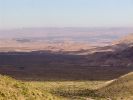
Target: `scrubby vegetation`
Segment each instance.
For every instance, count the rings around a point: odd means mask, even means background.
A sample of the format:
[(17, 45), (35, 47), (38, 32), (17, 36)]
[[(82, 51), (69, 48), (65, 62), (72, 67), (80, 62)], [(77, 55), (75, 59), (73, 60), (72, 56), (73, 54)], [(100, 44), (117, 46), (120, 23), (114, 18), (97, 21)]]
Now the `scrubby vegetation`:
[(19, 81), (16, 80), (9, 77), (0, 75), (0, 100), (60, 100), (60, 99), (53, 95), (47, 92), (43, 91), (42, 90), (31, 86), (30, 84)]
[(133, 72), (132, 72), (117, 79), (109, 81), (77, 81), (57, 82), (30, 82), (29, 85), (30, 83), (33, 87), (37, 87), (47, 91), (53, 94), (54, 94), (65, 97), (73, 99), (78, 100), (87, 100), (85, 99), (90, 98), (96, 100), (108, 100), (106, 99), (113, 100), (133, 100)]
[(45, 82), (47, 81), (37, 82), (26, 82), (18, 81), (14, 79), (7, 76), (4, 76), (0, 75), (0, 100), (88, 100), (86, 99), (93, 100), (108, 100), (106, 99), (113, 100), (133, 100), (133, 73), (129, 73), (129, 74), (123, 76), (113, 81), (107, 82), (109, 81), (57, 81), (51, 82), (53, 81)]
[(59, 81), (54, 81), (56, 82), (27, 82), (34, 87), (35, 87), (45, 90), (43, 91), (47, 91), (53, 94), (67, 98), (69, 100), (86, 100), (87, 98), (91, 99), (89, 98), (94, 99), (100, 98), (102, 97), (97, 97), (94, 92), (95, 92), (95, 90), (103, 86), (105, 82), (106, 81), (61, 81), (63, 82)]
[(121, 77), (120, 78), (115, 80), (115, 81), (108, 85), (99, 89), (97, 92), (100, 96), (102, 96), (107, 97), (112, 99), (110, 100), (133, 100), (133, 72), (131, 73), (130, 73)]

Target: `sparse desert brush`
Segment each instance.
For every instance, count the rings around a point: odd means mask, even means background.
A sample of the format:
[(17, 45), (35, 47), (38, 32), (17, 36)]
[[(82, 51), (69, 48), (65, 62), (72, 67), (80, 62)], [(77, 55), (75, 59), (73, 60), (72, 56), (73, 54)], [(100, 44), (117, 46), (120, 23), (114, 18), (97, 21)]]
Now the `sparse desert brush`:
[(45, 91), (43, 91), (40, 89), (34, 88), (30, 85), (27, 83), (26, 83), (19, 81), (16, 80), (7, 76), (4, 76), (0, 75), (0, 100), (60, 100), (60, 99)]
[(71, 81), (52, 81), (46, 82), (48, 81), (37, 82), (33, 81), (29, 82), (25, 82), (19, 81), (7, 76), (4, 76), (0, 75), (0, 100), (86, 100), (88, 97), (88, 99), (97, 100), (107, 100), (107, 98), (113, 100), (133, 100), (133, 73), (129, 73), (129, 74), (123, 76), (113, 81)]
[(114, 100), (133, 100), (133, 72), (132, 72), (128, 74), (123, 76), (118, 79), (114, 80), (114, 82), (113, 82), (108, 85), (104, 87), (99, 89), (97, 92), (99, 95), (106, 97), (108, 97)]

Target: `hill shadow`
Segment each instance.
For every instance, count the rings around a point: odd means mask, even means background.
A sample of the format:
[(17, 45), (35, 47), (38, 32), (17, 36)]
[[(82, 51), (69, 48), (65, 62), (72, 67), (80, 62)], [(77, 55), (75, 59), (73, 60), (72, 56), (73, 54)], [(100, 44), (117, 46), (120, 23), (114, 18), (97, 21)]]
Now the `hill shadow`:
[(55, 53), (47, 51), (24, 52), (1, 52), (0, 55), (0, 74), (7, 75), (8, 75), (15, 78), (20, 80), (33, 81), (85, 81), (89, 80), (93, 81), (104, 80), (112, 80), (132, 71), (133, 71), (133, 58), (130, 54), (133, 48), (129, 48), (126, 50), (124, 50), (120, 52), (109, 52), (111, 51), (105, 52), (97, 52), (92, 54), (84, 55), (76, 55), (64, 53)]

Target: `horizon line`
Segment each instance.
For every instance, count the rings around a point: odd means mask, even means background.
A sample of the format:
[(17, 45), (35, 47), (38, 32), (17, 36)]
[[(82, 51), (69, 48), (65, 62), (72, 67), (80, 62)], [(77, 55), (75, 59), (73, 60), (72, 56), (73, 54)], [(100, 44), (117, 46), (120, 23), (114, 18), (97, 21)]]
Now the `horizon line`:
[(86, 28), (90, 29), (88, 28), (92, 29), (94, 28), (95, 29), (104, 29), (102, 28), (107, 29), (116, 28), (114, 29), (119, 28), (133, 28), (133, 26), (127, 26), (123, 27), (125, 26), (120, 27), (122, 26), (118, 27), (116, 26), (112, 27), (114, 26), (110, 27), (99, 26), (95, 27), (79, 27), (75, 26), (73, 27), (65, 26), (67, 27), (27, 27), (13, 28), (0, 28), (0, 31), (12, 30), (16, 30), (29, 29), (44, 29), (42, 28), (47, 29), (49, 28), (50, 30), (50, 28), (53, 29), (55, 28), (56, 29), (71, 28), (74, 28), (72, 29), (77, 28), (83, 28), (88, 29)]

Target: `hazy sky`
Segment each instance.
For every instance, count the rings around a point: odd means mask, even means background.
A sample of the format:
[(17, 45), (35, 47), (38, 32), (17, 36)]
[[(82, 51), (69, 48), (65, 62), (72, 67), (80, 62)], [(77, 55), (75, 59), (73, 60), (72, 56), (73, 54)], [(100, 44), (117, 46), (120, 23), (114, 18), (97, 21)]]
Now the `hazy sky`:
[(21, 27), (133, 27), (133, 0), (0, 0), (0, 29), (23, 28)]

